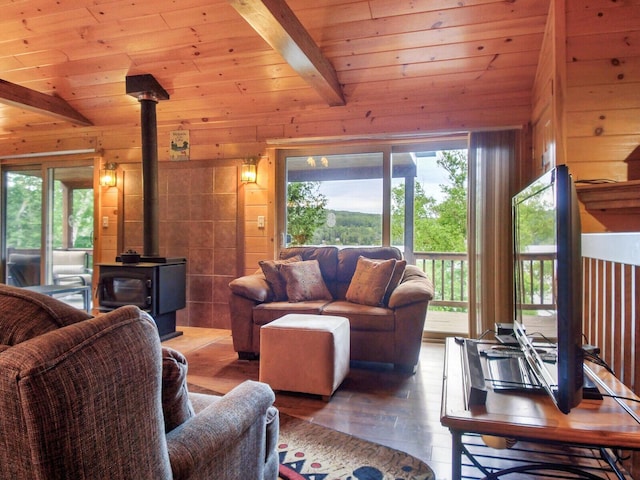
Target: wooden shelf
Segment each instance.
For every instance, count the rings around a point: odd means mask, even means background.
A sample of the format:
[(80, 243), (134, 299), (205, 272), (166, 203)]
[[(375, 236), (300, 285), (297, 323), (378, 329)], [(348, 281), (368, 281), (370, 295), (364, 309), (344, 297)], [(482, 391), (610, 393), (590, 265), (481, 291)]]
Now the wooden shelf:
[(588, 185), (580, 184), (576, 186), (577, 193), (580, 200), (588, 211), (606, 211), (609, 213), (618, 213), (623, 214), (636, 213), (640, 213), (640, 180), (634, 180), (632, 181)]

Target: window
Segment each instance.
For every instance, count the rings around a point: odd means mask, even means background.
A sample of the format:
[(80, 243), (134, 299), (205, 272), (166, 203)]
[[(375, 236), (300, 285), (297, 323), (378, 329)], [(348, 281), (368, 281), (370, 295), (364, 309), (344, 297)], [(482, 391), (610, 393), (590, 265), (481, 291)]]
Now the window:
[(383, 153), (379, 152), (366, 153), (324, 154), (297, 156), (289, 156), (285, 157), (286, 191), (286, 204), (285, 245), (325, 245), (354, 246), (383, 245)]
[[(414, 262), (413, 252), (425, 244), (424, 237), (428, 232), (421, 228), (421, 217), (428, 206), (421, 203), (441, 196), (439, 185), (443, 179), (442, 169), (438, 169), (436, 163), (438, 152), (444, 150), (460, 150), (466, 154), (467, 135), (432, 140), (418, 144), (379, 145), (367, 148), (338, 148), (286, 150), (279, 151), (280, 193), (279, 225), (281, 246), (308, 245), (362, 246), (393, 245), (401, 249), (408, 261)], [(457, 239), (458, 247), (455, 251), (465, 251), (466, 218), (462, 220), (464, 231)]]
[(288, 150), (279, 152), (279, 185), (281, 246), (311, 245), (360, 246), (392, 245), (399, 248), (408, 262), (421, 268), (433, 279), (436, 290), (436, 300), (429, 306), (432, 313), (425, 326), (429, 336), (468, 333), (468, 286), (466, 178), (467, 135), (452, 138), (436, 139), (418, 144), (379, 145), (368, 149), (328, 149)]
[[(91, 280), (94, 222), (93, 168), (89, 163), (60, 166), (51, 164), (33, 165), (28, 167), (6, 166), (2, 170), (3, 202), (2, 208), (4, 277), (4, 283), (21, 287), (56, 283), (64, 277), (88, 284)], [(81, 304), (82, 300), (78, 295), (75, 299)]]

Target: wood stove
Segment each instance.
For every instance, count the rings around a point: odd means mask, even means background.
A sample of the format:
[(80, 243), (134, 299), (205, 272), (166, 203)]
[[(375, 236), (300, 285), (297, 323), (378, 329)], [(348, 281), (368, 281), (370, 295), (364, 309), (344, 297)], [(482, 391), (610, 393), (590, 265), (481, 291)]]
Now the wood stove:
[(124, 305), (134, 305), (148, 312), (155, 320), (161, 340), (165, 340), (182, 334), (176, 330), (176, 311), (186, 306), (186, 258), (166, 258), (158, 257), (148, 258), (142, 257), (140, 263), (124, 263), (120, 261), (99, 264), (100, 270), (100, 277), (98, 288), (99, 311), (109, 311)]

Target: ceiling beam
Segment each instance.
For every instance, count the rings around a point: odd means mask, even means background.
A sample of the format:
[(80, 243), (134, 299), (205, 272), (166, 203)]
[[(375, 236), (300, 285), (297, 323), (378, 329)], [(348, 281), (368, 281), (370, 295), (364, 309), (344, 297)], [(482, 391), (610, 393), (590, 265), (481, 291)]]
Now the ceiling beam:
[(69, 105), (65, 100), (57, 96), (47, 95), (0, 79), (0, 103), (24, 109), (33, 112), (50, 116), (81, 126), (93, 126), (92, 122), (83, 116)]
[(275, 49), (300, 76), (315, 89), (330, 106), (342, 106), (346, 104), (335, 70), (284, 0), (227, 0), (270, 46)]

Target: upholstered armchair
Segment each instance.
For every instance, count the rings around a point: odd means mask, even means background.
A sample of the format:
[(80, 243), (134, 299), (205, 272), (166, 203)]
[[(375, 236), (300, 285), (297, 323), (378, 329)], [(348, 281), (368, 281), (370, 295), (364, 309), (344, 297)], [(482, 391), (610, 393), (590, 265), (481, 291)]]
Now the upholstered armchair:
[(16, 480), (94, 479), (260, 479), (277, 479), (278, 463), (276, 448), (278, 433), (278, 412), (273, 406), (274, 394), (267, 384), (247, 381), (222, 397), (186, 392), (186, 360), (179, 352), (162, 347), (155, 324), (147, 314), (132, 306), (123, 307), (95, 318), (52, 298), (0, 284), (0, 451), (0, 478)]

